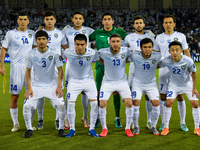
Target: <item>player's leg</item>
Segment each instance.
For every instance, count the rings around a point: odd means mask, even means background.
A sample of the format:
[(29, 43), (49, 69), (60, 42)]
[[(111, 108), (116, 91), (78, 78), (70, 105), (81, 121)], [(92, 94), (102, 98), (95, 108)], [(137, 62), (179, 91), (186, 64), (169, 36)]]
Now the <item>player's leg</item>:
[[(46, 98), (40, 98), (37, 105), (38, 120), (38, 124), (37, 128), (38, 130), (42, 130), (43, 128), (44, 121), (43, 120), (43, 112), (45, 100), (44, 99)], [(32, 114), (33, 116), (33, 111)]]
[(152, 119), (151, 113), (152, 115), (152, 104), (147, 95), (145, 95), (146, 104), (147, 118), (147, 123), (146, 127), (149, 129), (151, 129), (152, 124), (151, 117)]
[(84, 127), (89, 127), (88, 118), (88, 112), (89, 104), (89, 100), (87, 96), (84, 92), (81, 92), (82, 99), (83, 113), (83, 118), (80, 120), (84, 123)]
[(115, 117), (114, 121), (116, 125), (117, 128), (121, 128), (122, 126), (120, 119), (120, 111), (121, 103), (120, 96), (118, 92), (113, 92), (113, 100), (115, 112)]
[(139, 116), (140, 111), (139, 113), (140, 103), (140, 99), (134, 99), (133, 102), (133, 116), (134, 128), (134, 132), (132, 132), (136, 135), (139, 135), (139, 122), (138, 124)]
[[(65, 102), (65, 106), (66, 110), (65, 115), (65, 122), (64, 129), (69, 129), (70, 128), (68, 119), (67, 114), (68, 100), (67, 96), (67, 92), (66, 91)], [(65, 87), (67, 90), (69, 79), (69, 64), (67, 61), (65, 71)]]

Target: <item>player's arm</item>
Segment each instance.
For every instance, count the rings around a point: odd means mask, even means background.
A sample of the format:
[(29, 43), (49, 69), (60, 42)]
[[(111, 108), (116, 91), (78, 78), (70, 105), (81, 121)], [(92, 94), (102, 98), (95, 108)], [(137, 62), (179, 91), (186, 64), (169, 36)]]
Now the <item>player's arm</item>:
[(99, 61), (98, 59), (97, 61), (102, 64), (104, 65), (104, 62), (102, 58), (100, 57)]
[(1, 63), (0, 74), (3, 76), (5, 74), (6, 70), (4, 65), (4, 61), (7, 49), (2, 46), (1, 51)]
[(36, 45), (32, 45), (32, 49), (36, 48), (37, 46)]
[(64, 45), (61, 45), (61, 46), (64, 50), (70, 47), (69, 46), (68, 44)]
[(25, 94), (24, 95), (25, 99), (29, 99), (30, 94), (32, 98), (33, 97), (33, 93), (31, 85), (31, 68), (26, 68), (26, 78), (27, 86), (27, 90)]
[(189, 56), (187, 57), (191, 57), (190, 53), (188, 48), (184, 50), (184, 55)]
[(192, 72), (193, 85), (192, 94), (192, 98), (194, 95), (194, 93), (199, 100), (199, 94), (196, 88), (197, 74), (196, 72)]
[(58, 67), (57, 66), (58, 72), (58, 83), (56, 91), (56, 96), (57, 94), (58, 98), (61, 98), (63, 96), (63, 92), (61, 88), (63, 76), (63, 71), (62, 66)]

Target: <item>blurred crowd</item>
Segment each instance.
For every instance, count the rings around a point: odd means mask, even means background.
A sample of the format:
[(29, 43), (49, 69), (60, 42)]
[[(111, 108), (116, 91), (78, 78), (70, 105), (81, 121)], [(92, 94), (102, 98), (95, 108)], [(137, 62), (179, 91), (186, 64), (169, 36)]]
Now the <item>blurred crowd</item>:
[[(164, 31), (162, 27), (162, 19), (164, 15), (169, 14), (176, 16), (177, 21), (175, 30), (183, 33), (186, 35), (188, 44), (190, 49), (190, 53), (200, 53), (200, 10), (192, 8), (190, 9), (171, 9), (171, 8), (159, 10), (158, 11), (145, 9), (146, 10), (142, 10), (132, 11), (128, 9), (95, 8), (91, 6), (90, 7), (79, 9), (84, 13), (85, 17), (85, 21), (84, 25), (90, 27), (94, 29), (98, 29), (102, 27), (102, 16), (104, 12), (111, 12), (114, 16), (115, 26), (119, 26), (123, 28), (127, 33), (133, 32), (133, 20), (134, 16), (139, 15), (144, 16), (145, 20), (146, 27), (144, 28), (151, 30), (156, 36)], [(4, 13), (0, 13), (0, 47), (7, 31), (17, 27), (17, 15), (19, 11), (25, 11), (29, 14), (30, 18), (29, 28), (33, 30), (37, 30), (40, 25), (44, 25), (43, 22), (43, 13), (47, 10), (42, 7), (38, 9), (34, 8), (27, 8), (23, 9), (19, 7), (11, 9), (8, 14), (7, 7), (0, 7), (0, 11)], [(72, 15), (74, 11), (73, 9), (63, 9), (58, 8), (52, 9), (57, 15), (57, 20), (56, 27), (60, 29), (67, 25), (73, 26), (73, 23), (71, 21)]]

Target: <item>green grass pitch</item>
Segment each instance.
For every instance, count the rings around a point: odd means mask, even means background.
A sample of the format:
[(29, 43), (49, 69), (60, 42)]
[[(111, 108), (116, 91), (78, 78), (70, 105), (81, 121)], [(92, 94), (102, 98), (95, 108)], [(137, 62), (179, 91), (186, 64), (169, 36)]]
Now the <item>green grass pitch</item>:
[[(103, 138), (94, 138), (88, 135), (88, 128), (84, 128), (81, 122), (82, 114), (82, 106), (80, 94), (76, 103), (76, 135), (71, 138), (60, 138), (57, 131), (54, 126), (55, 115), (55, 111), (48, 100), (48, 99), (45, 100), (44, 113), (44, 129), (40, 131), (34, 131), (33, 136), (27, 139), (23, 138), (23, 134), (24, 134), (26, 130), (25, 123), (23, 117), (22, 111), (24, 98), (23, 97), (25, 90), (22, 91), (18, 102), (20, 128), (19, 132), (13, 133), (10, 131), (13, 126), (10, 114), (9, 106), (10, 102), (9, 85), (9, 76), (10, 64), (6, 63), (6, 92), (7, 93), (3, 94), (2, 83), (3, 85), (3, 76), (0, 77), (0, 150), (14, 150), (33, 149), (31, 150), (40, 149), (52, 150), (63, 149), (72, 150), (81, 149), (109, 149), (113, 150), (122, 149), (185, 149), (198, 149), (199, 145), (200, 137), (199, 137), (193, 133), (194, 129), (194, 126), (192, 114), (192, 108), (187, 98), (185, 98), (187, 107), (186, 123), (189, 129), (188, 133), (180, 130), (180, 119), (177, 106), (177, 102), (173, 103), (172, 116), (170, 122), (170, 133), (166, 136), (155, 136), (149, 133), (151, 132), (146, 128), (146, 116), (145, 101), (143, 96), (140, 108), (140, 116), (139, 120), (140, 128), (140, 134), (131, 138), (125, 136), (124, 129), (126, 121), (125, 116), (125, 106), (122, 101), (121, 108), (121, 115), (123, 128), (116, 128), (114, 122), (114, 109), (112, 95), (110, 98), (107, 108), (107, 117), (108, 133), (107, 137)], [(200, 63), (195, 63), (198, 71), (197, 88), (200, 92)], [(33, 124), (37, 127), (37, 112), (35, 115)], [(96, 129), (97, 133), (101, 133), (101, 126)], [(161, 122), (160, 118), (156, 127), (159, 128)], [(128, 63), (126, 69), (128, 74)], [(94, 71), (95, 64), (92, 65)], [(158, 76), (158, 70), (155, 75)], [(66, 93), (66, 90), (63, 91)], [(66, 133), (69, 131), (65, 131)]]

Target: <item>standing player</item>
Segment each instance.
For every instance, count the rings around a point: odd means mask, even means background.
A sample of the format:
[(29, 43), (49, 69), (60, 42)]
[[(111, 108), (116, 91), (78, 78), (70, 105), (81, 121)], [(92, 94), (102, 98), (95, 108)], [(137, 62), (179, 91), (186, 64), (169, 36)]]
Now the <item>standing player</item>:
[(18, 28), (8, 31), (4, 40), (1, 51), (1, 67), (0, 71), (1, 75), (4, 75), (6, 71), (5, 69), (4, 62), (6, 52), (9, 47), (9, 53), (11, 61), (10, 82), (10, 90), (11, 96), (10, 109), (11, 119), (12, 117), (14, 128), (10, 131), (15, 132), (19, 130), (18, 113), (18, 107), (17, 103), (19, 96), (20, 93), (24, 84), (25, 84), (25, 68), (26, 70), (25, 64), (25, 60), (27, 56), (29, 50), (31, 50), (33, 45), (34, 37), (35, 34), (34, 31), (27, 29), (28, 23), (29, 25), (29, 20), (28, 15), (24, 12), (20, 12), (18, 15), (17, 24), (18, 22)]
[(174, 41), (170, 43), (169, 47), (169, 51), (171, 55), (162, 60), (159, 64), (160, 67), (167, 67), (169, 70), (171, 76), (168, 87), (167, 95), (167, 99), (166, 106), (164, 110), (164, 124), (165, 126), (161, 134), (162, 135), (167, 135), (169, 132), (169, 123), (171, 116), (171, 111), (173, 103), (177, 95), (185, 93), (187, 96), (192, 105), (192, 112), (194, 121), (195, 131), (194, 129), (194, 134), (196, 134), (200, 137), (199, 122), (199, 117), (198, 102), (199, 96), (198, 92), (196, 88), (197, 75), (196, 71), (196, 67), (193, 60), (189, 57), (181, 54), (183, 52), (181, 43), (177, 41)]
[(155, 135), (159, 135), (159, 133), (156, 128), (156, 126), (159, 116), (159, 92), (158, 92), (156, 80), (155, 73), (157, 66), (161, 58), (161, 54), (156, 52), (152, 52), (153, 48), (153, 41), (149, 38), (145, 38), (140, 41), (140, 47), (142, 51), (139, 51), (134, 53), (130, 56), (128, 60), (132, 62), (134, 62), (135, 70), (134, 75), (132, 81), (132, 88), (133, 106), (134, 104), (133, 108), (134, 114), (133, 112), (134, 129), (134, 133), (135, 135), (139, 135), (139, 127), (138, 123), (139, 117), (139, 110), (141, 98), (143, 93), (145, 93), (149, 98), (153, 106), (152, 107), (152, 119), (151, 132)]
[[(130, 49), (134, 50), (141, 51), (140, 46), (140, 41), (145, 38), (151, 38), (153, 42), (154, 40), (154, 35), (152, 34), (153, 35), (144, 32), (144, 30), (143, 30), (145, 26), (144, 22), (144, 18), (141, 16), (136, 16), (135, 18), (134, 16), (133, 23), (134, 23), (133, 26), (135, 29), (135, 33), (132, 33), (126, 36), (125, 39), (125, 44), (130, 46)], [(148, 98), (145, 94), (146, 102), (147, 120), (147, 125), (146, 125), (148, 129), (151, 129), (151, 115), (152, 107), (151, 100), (150, 102)], [(128, 81), (130, 88), (131, 90), (132, 88), (132, 81), (135, 69), (134, 62), (130, 62), (129, 72)]]
[[(61, 54), (61, 46), (64, 50), (65, 49), (68, 47), (66, 39), (64, 33), (60, 30), (56, 28), (55, 29), (56, 18), (56, 14), (52, 11), (46, 11), (44, 14), (44, 18), (45, 28), (43, 30), (47, 32), (49, 37), (48, 36), (49, 41), (47, 45), (53, 48), (54, 47), (56, 51), (60, 56)], [(43, 129), (43, 122), (44, 124), (43, 117), (44, 99), (45, 98), (41, 98), (38, 102), (37, 108), (38, 114), (38, 125), (37, 129), (39, 130)], [(56, 112), (55, 127), (57, 129), (58, 129), (59, 123), (59, 119), (58, 112)], [(36, 111), (32, 110), (32, 118), (33, 120), (34, 112)], [(38, 43), (34, 42), (35, 47), (38, 45), (36, 44)], [(57, 73), (57, 68), (55, 68), (56, 70)], [(57, 79), (57, 76), (54, 77)]]
[[(35, 36), (36, 42), (38, 44), (38, 48), (33, 49), (29, 54), (27, 58), (26, 71), (26, 80), (28, 89), (24, 96), (25, 98), (23, 109), (23, 112), (26, 126), (27, 130), (24, 135), (23, 137), (26, 138), (30, 137), (33, 134), (31, 124), (31, 109), (36, 109), (39, 99), (45, 97), (49, 98), (50, 101), (53, 106), (57, 111), (59, 115), (59, 134), (61, 137), (65, 137), (66, 133), (65, 135), (63, 128), (64, 120), (64, 115), (65, 111), (64, 106), (63, 93), (61, 87), (63, 75), (62, 65), (63, 65), (61, 57), (56, 51), (56, 49), (46, 46), (49, 41), (47, 32), (43, 31), (38, 31)], [(34, 76), (33, 81), (31, 84), (31, 68), (34, 68)], [(57, 81), (54, 76), (55, 72), (55, 67), (57, 67), (58, 71), (58, 76)]]
[[(183, 50), (184, 50), (184, 54), (190, 57), (190, 53), (188, 49), (188, 46), (185, 35), (179, 32), (174, 31), (174, 28), (176, 24), (176, 19), (173, 15), (167, 14), (169, 15), (164, 16), (163, 21), (163, 26), (165, 30), (165, 32), (161, 34), (159, 34), (156, 38), (156, 43), (154, 49), (161, 52), (162, 57), (166, 57), (170, 55), (168, 49), (169, 51), (169, 44), (173, 41), (177, 41), (181, 42)], [(159, 129), (159, 130), (163, 130), (164, 126), (164, 122), (163, 118), (164, 112), (164, 107), (166, 103), (167, 89), (170, 76), (169, 71), (167, 67), (163, 68), (162, 67), (159, 71), (159, 89), (161, 101), (160, 102), (160, 112), (162, 120), (162, 123), (160, 128)], [(188, 128), (187, 128), (185, 123), (186, 109), (185, 101), (183, 99), (183, 95), (179, 95), (178, 97), (177, 95), (178, 107), (178, 108), (181, 120), (180, 123), (181, 124), (180, 126), (183, 131), (188, 131)]]
[(66, 137), (71, 137), (76, 134), (75, 133), (75, 104), (78, 94), (82, 92), (82, 91), (86, 94), (89, 99), (91, 107), (90, 116), (90, 123), (89, 134), (93, 136), (93, 137), (97, 137), (99, 136), (94, 129), (94, 128), (98, 113), (97, 96), (97, 92), (94, 80), (93, 73), (91, 66), (94, 59), (99, 61), (99, 56), (97, 52), (90, 48), (87, 48), (87, 37), (83, 34), (77, 34), (74, 39), (75, 44), (75, 48), (68, 49), (64, 51), (63, 57), (68, 59), (69, 63), (69, 71), (70, 69), (69, 76), (69, 83), (67, 89), (67, 96), (68, 104), (67, 113), (70, 126), (70, 130)]
[[(103, 28), (96, 30), (90, 35), (90, 41), (96, 41), (97, 52), (99, 49), (111, 47), (110, 46), (109, 43), (109, 39), (112, 34), (116, 33), (120, 35), (123, 40), (125, 38), (127, 34), (123, 29), (117, 28), (113, 26), (114, 22), (113, 15), (110, 13), (104, 13), (102, 19), (103, 17), (102, 23), (104, 26)], [(120, 106), (121, 106), (120, 102), (120, 97), (119, 93), (115, 92), (114, 91), (113, 95), (115, 111), (115, 117), (114, 122), (116, 123), (116, 127), (121, 128), (122, 126), (120, 120)], [(98, 102), (99, 100), (99, 95), (102, 81), (104, 73), (104, 65), (100, 64), (101, 63), (96, 62), (96, 68), (95, 66), (96, 72), (96, 83), (98, 94)], [(97, 128), (99, 125), (99, 121), (98, 119), (96, 126)]]
[[(73, 21), (74, 27), (68, 28), (66, 29), (65, 34), (65, 35), (67, 38), (70, 50), (75, 48), (74, 42), (74, 38), (76, 35), (81, 33), (82, 34), (86, 35), (87, 39), (87, 43), (88, 43), (87, 47), (91, 47), (89, 45), (89, 38), (90, 34), (92, 34), (94, 30), (88, 27), (82, 26), (84, 22), (84, 15), (83, 13), (79, 11), (75, 11), (73, 14), (72, 23)], [(89, 127), (88, 120), (88, 111), (89, 101), (86, 95), (82, 92), (82, 97), (83, 113), (83, 117), (81, 121), (84, 123), (84, 127)], [(69, 62), (67, 62), (65, 72), (65, 84), (67, 90), (67, 88), (69, 77)], [(66, 118), (65, 125), (65, 129), (67, 129), (69, 125), (68, 126), (68, 121)], [(66, 95), (65, 99), (66, 109), (67, 107), (67, 97)]]
[(109, 43), (111, 47), (102, 49), (98, 52), (101, 58), (104, 62), (105, 70), (105, 74), (103, 78), (102, 84), (99, 96), (100, 97), (100, 101), (99, 116), (101, 122), (102, 128), (102, 132), (99, 136), (103, 137), (107, 136), (108, 131), (106, 123), (106, 108), (108, 100), (111, 94), (115, 91), (119, 92), (120, 96), (121, 95), (126, 106), (126, 122), (125, 133), (128, 137), (132, 137), (134, 136), (131, 131), (130, 128), (131, 123), (133, 114), (133, 106), (131, 97), (131, 93), (126, 76), (125, 69), (126, 59), (129, 55), (130, 51), (127, 47), (121, 47), (122, 43), (122, 39), (121, 39), (120, 35), (116, 34), (112, 34), (109, 39)]

